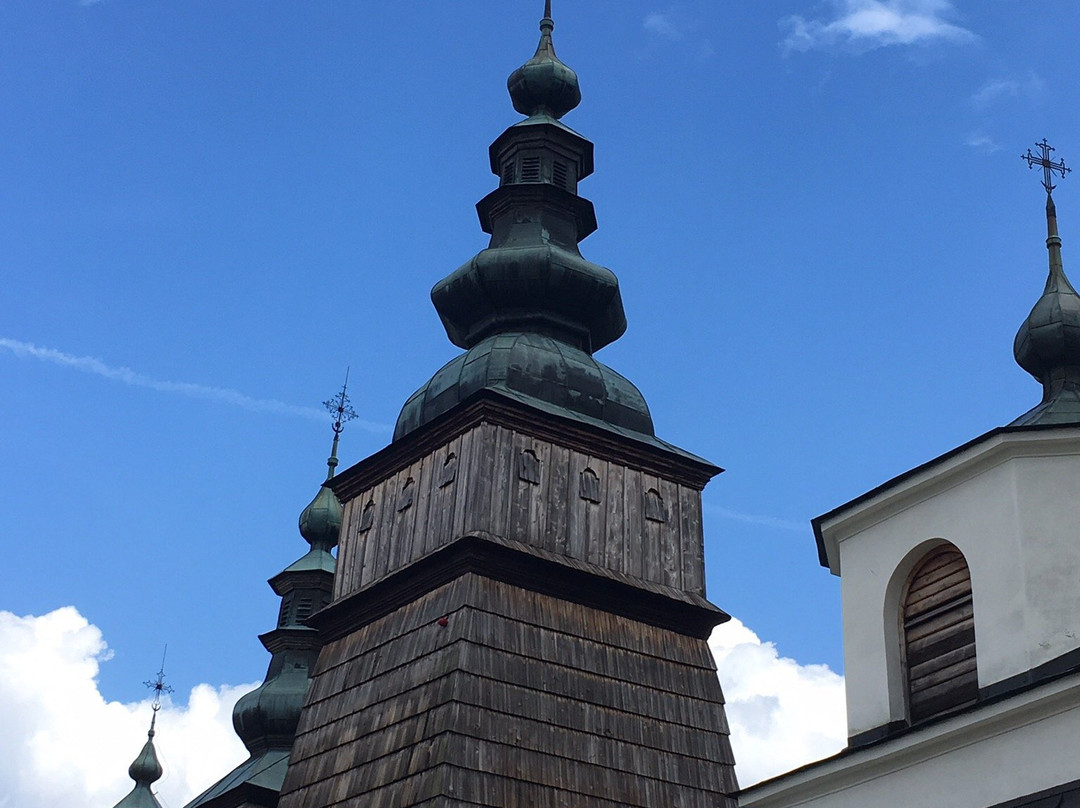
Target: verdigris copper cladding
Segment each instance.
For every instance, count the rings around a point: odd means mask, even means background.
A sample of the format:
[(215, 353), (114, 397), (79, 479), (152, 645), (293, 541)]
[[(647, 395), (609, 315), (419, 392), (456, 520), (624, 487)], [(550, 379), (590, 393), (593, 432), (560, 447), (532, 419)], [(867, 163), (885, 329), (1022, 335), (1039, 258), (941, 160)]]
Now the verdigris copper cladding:
[(582, 257), (577, 244), (597, 228), (592, 203), (577, 194), (577, 183), (593, 172), (593, 144), (557, 119), (577, 105), (581, 98), (576, 74), (554, 55), (550, 18), (545, 18), (536, 55), (512, 74), (507, 83), (515, 109), (529, 117), (509, 128), (490, 145), (490, 165), (501, 184), (476, 205), (482, 229), (491, 236), (489, 246), (435, 286), (431, 297), (451, 342), (469, 351), (444, 367), (406, 402), (395, 428), (395, 441), (436, 418), (483, 388), (590, 418), (600, 425), (609, 425), (652, 436), (653, 426), (645, 400), (633, 384), (592, 357), (593, 352), (621, 337), (627, 326), (617, 279), (613, 272)]

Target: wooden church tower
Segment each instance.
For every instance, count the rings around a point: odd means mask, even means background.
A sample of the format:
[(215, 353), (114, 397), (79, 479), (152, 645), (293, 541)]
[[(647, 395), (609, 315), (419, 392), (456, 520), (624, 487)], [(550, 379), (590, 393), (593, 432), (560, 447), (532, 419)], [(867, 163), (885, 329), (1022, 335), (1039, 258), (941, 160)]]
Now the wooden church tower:
[(597, 228), (593, 208), (576, 190), (593, 169), (593, 144), (558, 120), (581, 101), (577, 77), (554, 53), (549, 3), (536, 54), (508, 78), (513, 107), (526, 118), (503, 132), (490, 147), (491, 167), (500, 185), (476, 206), (491, 245), (436, 285), (431, 296), (451, 341), (464, 350), (405, 403), (391, 445), (327, 482), (345, 507), (332, 603), (312, 618), (323, 644), (300, 719), (279, 803), (281, 808), (447, 806), (624, 806), (696, 808), (734, 806), (735, 779), (722, 696), (706, 637), (727, 616), (705, 599), (700, 490), (720, 469), (657, 438), (646, 403), (633, 384), (593, 358), (593, 352), (622, 336), (626, 325), (616, 276), (581, 256), (577, 244)]

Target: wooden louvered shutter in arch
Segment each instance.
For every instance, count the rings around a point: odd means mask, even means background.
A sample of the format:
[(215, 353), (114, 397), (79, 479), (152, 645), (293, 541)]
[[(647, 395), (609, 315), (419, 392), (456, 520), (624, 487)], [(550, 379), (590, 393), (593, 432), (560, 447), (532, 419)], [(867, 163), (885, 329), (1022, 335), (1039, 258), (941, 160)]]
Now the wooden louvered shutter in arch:
[(974, 622), (970, 573), (963, 555), (954, 546), (948, 545), (933, 550), (913, 571), (904, 599), (902, 616), (908, 687), (910, 720), (915, 722), (976, 701), (978, 694)]

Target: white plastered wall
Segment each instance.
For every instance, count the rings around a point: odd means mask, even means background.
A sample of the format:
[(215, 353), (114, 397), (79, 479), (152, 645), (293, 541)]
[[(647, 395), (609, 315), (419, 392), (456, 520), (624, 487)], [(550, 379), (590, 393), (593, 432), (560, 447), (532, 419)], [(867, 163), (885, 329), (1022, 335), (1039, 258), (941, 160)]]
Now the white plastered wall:
[(1080, 430), (998, 434), (899, 483), (866, 502), (851, 506), (821, 524), (832, 567), (842, 575), (844, 644), (849, 732), (850, 736), (905, 718), (905, 685), (899, 657), (899, 598), (910, 569), (934, 545), (948, 540), (963, 552), (971, 569), (979, 682), (981, 688), (1024, 672), (1079, 646), (1080, 620)]

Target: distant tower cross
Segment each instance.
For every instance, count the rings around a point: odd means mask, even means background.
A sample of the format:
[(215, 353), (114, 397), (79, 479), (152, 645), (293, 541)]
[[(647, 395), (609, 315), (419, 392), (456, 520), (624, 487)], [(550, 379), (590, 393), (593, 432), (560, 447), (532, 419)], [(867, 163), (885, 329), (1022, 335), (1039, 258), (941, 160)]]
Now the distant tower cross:
[(347, 392), (349, 369), (347, 368), (346, 376), (341, 391), (333, 398), (322, 402), (334, 418), (332, 428), (336, 435), (340, 435), (344, 428), (345, 423), (359, 417), (352, 407)]
[(337, 454), (339, 439), (346, 423), (359, 416), (353, 408), (347, 393), (347, 387), (349, 375), (349, 368), (347, 368), (345, 380), (340, 392), (333, 398), (322, 402), (334, 419), (332, 426), (334, 436), (331, 455), (328, 459), (328, 480), (333, 477), (334, 471), (338, 463)]
[(154, 691), (154, 700), (152, 704), (152, 709), (156, 718), (156, 714), (160, 709), (161, 696), (173, 693), (175, 689), (165, 683), (165, 674), (164, 670), (165, 658), (167, 651), (167, 644), (163, 653), (161, 665), (155, 679), (144, 682), (144, 685)]
[(1042, 184), (1049, 196), (1056, 186), (1052, 182), (1053, 176), (1056, 171), (1062, 178), (1073, 169), (1066, 167), (1063, 158), (1055, 163), (1050, 159), (1050, 155), (1054, 150), (1045, 139), (1035, 144), (1040, 150), (1040, 155), (1033, 154), (1029, 147), (1027, 154), (1021, 156), (1028, 164), (1030, 169), (1037, 164), (1042, 167), (1044, 176)]

